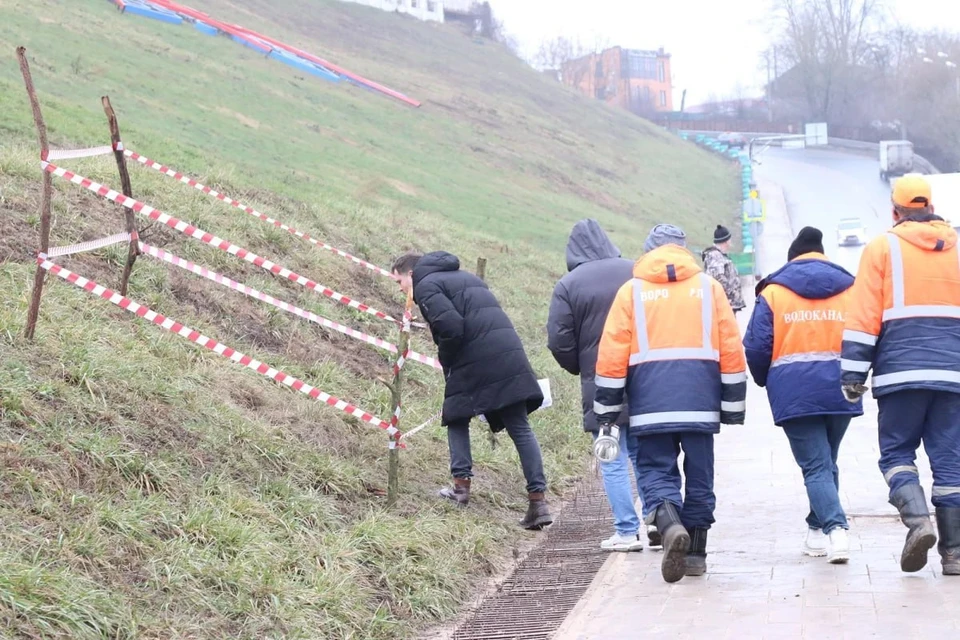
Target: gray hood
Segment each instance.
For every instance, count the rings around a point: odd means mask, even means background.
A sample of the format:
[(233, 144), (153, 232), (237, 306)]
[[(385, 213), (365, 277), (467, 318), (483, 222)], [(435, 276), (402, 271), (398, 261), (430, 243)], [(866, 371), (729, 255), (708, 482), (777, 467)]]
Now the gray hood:
[(622, 254), (601, 228), (596, 220), (586, 219), (578, 222), (572, 229), (566, 249), (566, 259), (568, 271), (572, 271), (581, 264), (593, 261), (612, 258), (619, 258)]

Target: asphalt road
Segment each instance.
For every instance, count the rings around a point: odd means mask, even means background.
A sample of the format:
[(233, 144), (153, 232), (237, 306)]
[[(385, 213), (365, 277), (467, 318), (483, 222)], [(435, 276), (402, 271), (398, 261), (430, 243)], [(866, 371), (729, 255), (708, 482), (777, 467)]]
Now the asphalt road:
[(855, 275), (863, 247), (839, 247), (837, 241), (837, 225), (840, 218), (859, 217), (867, 231), (869, 240), (889, 229), (892, 223), (890, 209), (890, 186), (879, 179), (879, 161), (872, 157), (814, 148), (793, 149), (769, 148), (756, 157), (760, 163), (755, 170), (758, 179), (776, 182), (784, 191), (793, 229), (798, 232), (803, 226), (813, 226), (823, 231), (825, 251), (830, 258)]

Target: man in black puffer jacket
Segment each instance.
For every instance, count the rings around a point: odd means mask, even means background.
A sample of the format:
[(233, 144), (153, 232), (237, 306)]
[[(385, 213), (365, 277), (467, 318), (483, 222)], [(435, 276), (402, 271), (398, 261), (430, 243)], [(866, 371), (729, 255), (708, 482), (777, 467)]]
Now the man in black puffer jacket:
[(446, 252), (436, 252), (425, 255), (412, 253), (404, 255), (395, 262), (392, 270), (404, 291), (412, 293), (423, 317), (430, 327), (446, 380), (442, 422), (447, 428), (454, 487), (441, 490), (440, 495), (464, 506), (468, 503), (472, 473), (469, 424), (474, 416), (484, 415), (494, 433), (505, 429), (516, 446), (526, 480), (529, 503), (527, 513), (520, 525), (528, 529), (539, 529), (553, 522), (545, 498), (546, 482), (539, 445), (528, 421), (528, 414), (540, 407), (544, 397), (515, 328), (486, 284), (479, 277), (461, 270), (458, 257)]

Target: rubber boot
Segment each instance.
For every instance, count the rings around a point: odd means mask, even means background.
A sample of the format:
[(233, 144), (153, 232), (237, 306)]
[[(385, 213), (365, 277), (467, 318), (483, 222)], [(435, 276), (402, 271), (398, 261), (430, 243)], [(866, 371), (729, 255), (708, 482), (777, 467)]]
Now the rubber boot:
[(938, 547), (941, 558), (943, 575), (960, 575), (960, 508), (950, 507), (936, 507), (936, 518), (940, 541)]
[(469, 503), (471, 480), (468, 478), (453, 478), (453, 487), (445, 487), (438, 492), (440, 496), (454, 502), (459, 506), (464, 507)]
[(708, 531), (706, 528), (696, 527), (691, 532), (691, 536), (690, 549), (685, 559), (685, 576), (701, 576), (705, 574), (707, 569), (706, 562), (707, 555), (706, 550)]
[(690, 536), (681, 522), (675, 505), (665, 501), (656, 510), (656, 526), (662, 537), (663, 549), (663, 556), (661, 564), (661, 573), (664, 580), (668, 583), (675, 583), (684, 577), (686, 570), (685, 558), (690, 544)]
[(522, 528), (530, 530), (539, 530), (553, 523), (553, 518), (549, 510), (548, 504), (543, 492), (532, 492), (528, 494), (529, 498), (528, 508), (524, 519), (519, 523)]
[(905, 572), (918, 572), (926, 566), (928, 551), (933, 547), (937, 540), (923, 489), (919, 484), (907, 484), (898, 489), (890, 496), (890, 503), (898, 509), (903, 523), (909, 530), (906, 538), (901, 557), (901, 569)]

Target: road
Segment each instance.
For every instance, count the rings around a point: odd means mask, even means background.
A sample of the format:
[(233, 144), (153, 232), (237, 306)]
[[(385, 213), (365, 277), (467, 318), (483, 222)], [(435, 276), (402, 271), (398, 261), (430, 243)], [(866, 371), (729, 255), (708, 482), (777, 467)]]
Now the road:
[(890, 186), (880, 180), (878, 161), (871, 157), (813, 148), (803, 149), (791, 149), (769, 148), (757, 157), (761, 164), (755, 168), (757, 179), (770, 181), (783, 187), (794, 232), (807, 225), (823, 230), (825, 250), (831, 258), (852, 273), (856, 273), (862, 247), (838, 247), (836, 231), (839, 219), (847, 217), (860, 217), (871, 239), (891, 226)]
[[(710, 532), (707, 576), (665, 585), (659, 574), (659, 552), (611, 555), (553, 640), (596, 640), (734, 638), (842, 640), (956, 637), (960, 629), (960, 580), (940, 576), (939, 556), (934, 551), (925, 570), (915, 574), (900, 573), (898, 559), (905, 532), (887, 498), (887, 490), (877, 466), (876, 401), (867, 398), (864, 417), (854, 419), (840, 450), (841, 501), (849, 517), (852, 556), (848, 565), (832, 565), (800, 554), (807, 503), (802, 477), (783, 434), (773, 425), (765, 392), (751, 383), (747, 396), (747, 423), (740, 427), (725, 427), (716, 440), (717, 522)], [(759, 239), (764, 274), (784, 263), (793, 230), (809, 224), (824, 230), (826, 253), (855, 270), (861, 248), (836, 248), (836, 219), (859, 215), (872, 237), (889, 228), (889, 194), (870, 158), (812, 149), (777, 150), (766, 152), (756, 173), (762, 196), (769, 194), (767, 231)], [(917, 459), (928, 494), (931, 481), (928, 462), (921, 452)], [(740, 313), (741, 330), (749, 316)]]

